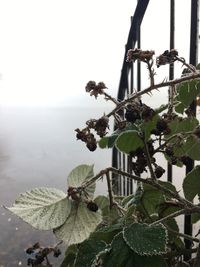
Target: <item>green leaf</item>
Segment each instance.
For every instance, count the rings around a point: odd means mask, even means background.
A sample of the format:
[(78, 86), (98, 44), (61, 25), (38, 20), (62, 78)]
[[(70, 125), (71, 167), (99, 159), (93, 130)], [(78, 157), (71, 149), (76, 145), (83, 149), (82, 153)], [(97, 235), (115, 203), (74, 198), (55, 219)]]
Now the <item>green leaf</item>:
[(143, 185), (144, 191), (142, 196), (141, 201), (147, 213), (150, 215), (158, 212), (159, 205), (164, 202), (165, 198), (164, 199), (163, 193), (162, 193), (156, 189), (148, 185)]
[(182, 102), (177, 102), (175, 105), (175, 111), (178, 113), (183, 114), (184, 113), (184, 109), (186, 108), (188, 108), (181, 103)]
[(183, 189), (185, 197), (189, 200), (192, 201), (197, 194), (200, 194), (200, 166), (196, 166), (192, 171), (188, 173), (183, 182)]
[(148, 121), (144, 121), (141, 125), (141, 129), (144, 134), (146, 142), (148, 139), (149, 141), (149, 139), (151, 135), (151, 131), (156, 128), (157, 123), (160, 118), (160, 116), (159, 115), (155, 115), (152, 119)]
[(110, 251), (108, 251), (106, 256), (104, 257), (103, 262), (103, 266), (106, 267), (151, 267), (149, 266), (156, 267), (167, 267), (166, 263), (162, 257), (160, 256), (153, 256), (149, 257), (145, 256), (141, 256), (135, 253), (126, 243), (123, 238), (123, 237), (122, 233), (119, 233), (113, 240), (112, 242)]
[(94, 200), (94, 201), (98, 206), (101, 210), (102, 210), (108, 206), (109, 206), (109, 201), (108, 197), (107, 197), (103, 195), (101, 195), (97, 196)]
[[(93, 165), (80, 165), (78, 166), (72, 170), (68, 176), (68, 186), (71, 187), (78, 187), (82, 186), (83, 183), (91, 179), (94, 175), (93, 169)], [(94, 194), (95, 188), (95, 183), (93, 183), (93, 184), (87, 187), (85, 191), (86, 191), (89, 197), (90, 198), (92, 199)]]
[(47, 188), (43, 187), (41, 188), (36, 188), (26, 192), (20, 195), (15, 201), (14, 206), (6, 209), (10, 210), (13, 213), (32, 226), (37, 229), (44, 230), (49, 230), (58, 227), (64, 223), (69, 215), (71, 210), (71, 201), (67, 197), (65, 193), (57, 189), (53, 188)]
[(171, 133), (166, 136), (168, 137), (175, 134), (180, 133), (189, 132), (187, 131), (192, 131), (199, 123), (197, 119), (193, 117), (189, 117), (187, 118), (176, 118), (172, 121), (169, 123), (169, 127), (171, 131), (169, 132)]
[(98, 143), (100, 148), (104, 149), (105, 148), (112, 148), (114, 146), (115, 142), (116, 138), (117, 140), (118, 134), (112, 134), (114, 135), (104, 137), (100, 139)]
[(92, 264), (95, 259), (97, 254), (106, 248), (106, 246), (105, 242), (99, 240), (89, 239), (90, 240), (86, 240), (80, 244), (78, 252), (75, 263), (75, 267), (91, 267)]
[(196, 160), (200, 160), (200, 140), (197, 138), (193, 136), (189, 136), (191, 137), (188, 137), (185, 143), (181, 146), (182, 150), (183, 152), (184, 150), (184, 155), (189, 156), (191, 159)]
[(73, 202), (70, 215), (69, 216), (63, 225), (58, 228), (54, 230), (54, 232), (57, 238), (64, 241), (67, 245), (76, 244), (81, 242), (88, 238), (91, 233), (96, 229), (97, 225), (101, 222), (102, 218), (100, 213), (98, 212), (93, 212), (88, 209), (85, 203), (80, 202), (80, 203)]
[(200, 95), (200, 82), (197, 80), (191, 80), (193, 81), (189, 81), (183, 82), (177, 86), (176, 90), (177, 92), (176, 100), (181, 102), (184, 106), (188, 107), (192, 102), (194, 100), (195, 100), (198, 95), (199, 93)]
[(137, 131), (133, 130), (128, 130), (128, 131), (121, 133), (118, 137), (116, 141), (116, 145), (117, 149), (121, 151), (121, 152), (128, 153), (135, 150), (140, 147), (143, 147), (143, 143), (141, 138), (139, 136)]
[(74, 267), (74, 262), (76, 258), (76, 255), (78, 250), (77, 245), (70, 245), (67, 249), (65, 253), (65, 257), (60, 267)]
[(162, 186), (176, 193), (177, 191), (175, 185), (170, 182), (162, 181), (159, 180), (158, 183)]
[(193, 213), (191, 216), (192, 222), (193, 224), (197, 223), (200, 219), (200, 213)]
[(143, 255), (159, 255), (165, 253), (166, 253), (167, 232), (166, 231), (165, 227), (161, 224), (152, 225), (136, 223), (133, 223), (133, 224), (125, 228), (124, 227), (123, 235), (124, 239), (128, 245), (133, 251), (142, 256)]

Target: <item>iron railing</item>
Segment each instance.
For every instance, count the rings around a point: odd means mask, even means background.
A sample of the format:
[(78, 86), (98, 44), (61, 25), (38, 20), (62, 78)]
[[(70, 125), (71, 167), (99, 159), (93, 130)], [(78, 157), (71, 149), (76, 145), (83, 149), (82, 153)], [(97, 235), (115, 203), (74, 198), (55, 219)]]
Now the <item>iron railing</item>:
[[(134, 15), (131, 19), (131, 25), (126, 46), (125, 47), (125, 52), (122, 67), (117, 96), (118, 101), (121, 101), (126, 98), (127, 95), (133, 92), (133, 88), (139, 91), (141, 90), (141, 72), (140, 63), (132, 63), (126, 62), (126, 56), (128, 50), (136, 47), (140, 49), (140, 30), (143, 19), (148, 8), (149, 0), (138, 0)], [(189, 63), (193, 65), (197, 65), (198, 51), (198, 45), (199, 33), (198, 28), (199, 4), (199, 0), (191, 0), (190, 30), (190, 34)], [(120, 195), (128, 195), (132, 193), (134, 189), (133, 181), (127, 178), (120, 176), (113, 175), (113, 187), (116, 193)], [(127, 156), (113, 148), (112, 157), (112, 165), (125, 171), (132, 172), (131, 161), (133, 160), (128, 156)], [(170, 19), (169, 38), (169, 49), (175, 48), (175, 0), (170, 0), (170, 10), (169, 15)], [(184, 230), (185, 234), (192, 235), (192, 231), (191, 216), (187, 215), (184, 220)], [(173, 179), (173, 170), (172, 165), (168, 164), (167, 169), (167, 178), (170, 183)], [(174, 79), (174, 65), (170, 63), (169, 70), (169, 78), (170, 80)], [(192, 170), (194, 166), (194, 162), (191, 160), (186, 166), (186, 173)], [(192, 244), (190, 240), (184, 240), (186, 249), (191, 248)], [(191, 107), (195, 114), (196, 108), (195, 103), (192, 103)], [(185, 260), (187, 260), (192, 256), (190, 255), (185, 256)], [(136, 81), (134, 81), (135, 73), (137, 73), (136, 77)], [(124, 114), (119, 114), (122, 116)]]

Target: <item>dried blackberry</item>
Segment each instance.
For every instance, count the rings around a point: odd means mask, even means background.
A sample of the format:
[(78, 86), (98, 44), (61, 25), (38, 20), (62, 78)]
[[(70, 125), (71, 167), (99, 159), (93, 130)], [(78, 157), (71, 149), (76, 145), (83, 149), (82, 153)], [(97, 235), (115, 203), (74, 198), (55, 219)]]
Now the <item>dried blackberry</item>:
[(26, 253), (29, 254), (35, 253), (34, 252), (34, 251), (33, 247), (29, 247), (31, 248), (26, 249)]
[(191, 163), (191, 158), (187, 156), (182, 156), (180, 159), (181, 162), (185, 165), (187, 165)]
[(95, 212), (98, 211), (98, 206), (95, 202), (91, 201), (90, 200), (87, 204), (87, 208), (91, 211)]
[(168, 126), (167, 121), (165, 119), (161, 119), (157, 122), (156, 126), (157, 130), (161, 132), (165, 132), (163, 131), (167, 130)]
[(127, 109), (125, 113), (125, 117), (127, 121), (133, 123), (138, 119), (140, 119), (140, 115), (138, 110), (133, 108), (128, 108), (130, 109)]
[(172, 147), (168, 146), (167, 148), (166, 146), (165, 152), (168, 157), (169, 155), (169, 157), (174, 155), (174, 152)]
[(155, 170), (155, 174), (157, 178), (160, 178), (165, 172), (165, 170), (160, 166), (156, 166)]
[(57, 248), (56, 249), (55, 247), (53, 256), (57, 258), (58, 257), (61, 255), (61, 250)]
[(148, 106), (144, 104), (143, 103), (141, 111), (141, 115), (142, 119), (146, 120), (150, 120), (155, 114), (155, 111), (153, 109)]
[(89, 150), (93, 152), (94, 151), (96, 150), (97, 146), (97, 144), (93, 142), (91, 143), (87, 143), (86, 145)]

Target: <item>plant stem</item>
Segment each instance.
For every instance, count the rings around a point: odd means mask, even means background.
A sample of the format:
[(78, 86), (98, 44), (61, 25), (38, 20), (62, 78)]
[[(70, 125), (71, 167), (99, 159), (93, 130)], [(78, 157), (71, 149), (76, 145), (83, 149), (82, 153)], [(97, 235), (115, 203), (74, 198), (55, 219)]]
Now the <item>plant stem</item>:
[(119, 103), (117, 100), (110, 95), (105, 92), (103, 94), (105, 95), (106, 99), (107, 99), (111, 101), (115, 104), (118, 105)]
[(153, 62), (152, 60), (151, 63), (148, 59), (146, 62), (148, 71), (149, 71), (150, 82), (150, 86), (153, 86), (154, 84), (154, 72), (152, 68)]
[(107, 184), (109, 197), (110, 204), (110, 208), (111, 210), (114, 204), (113, 196), (112, 189), (112, 185), (111, 184), (109, 172), (106, 173)]
[(150, 153), (149, 155), (149, 150), (146, 142), (145, 139), (143, 139), (144, 147), (145, 152), (148, 166), (151, 176), (152, 179), (156, 180), (156, 177), (152, 167)]
[(185, 238), (185, 239), (193, 241), (199, 243), (199, 239), (183, 233), (178, 233), (180, 232), (175, 231), (167, 226), (165, 225), (168, 230), (169, 231), (173, 233), (178, 236)]
[(187, 70), (188, 68), (191, 72), (196, 73), (197, 73), (196, 68), (192, 65), (189, 64), (185, 62), (185, 59), (180, 57), (176, 56), (177, 61), (181, 62), (183, 65), (187, 67)]
[(172, 86), (178, 84), (182, 82), (191, 80), (195, 79), (200, 78), (200, 73), (194, 73), (187, 76), (182, 77), (178, 79), (171, 80), (166, 82), (162, 82), (158, 84), (154, 84), (153, 86), (148, 87), (145, 89), (134, 94), (129, 96), (130, 97), (120, 102), (119, 103), (116, 108), (114, 108), (111, 112), (107, 114), (108, 117), (112, 116), (112, 115), (123, 107), (128, 103), (134, 101), (132, 100), (136, 99), (145, 94), (147, 94), (156, 89), (158, 89), (164, 87)]

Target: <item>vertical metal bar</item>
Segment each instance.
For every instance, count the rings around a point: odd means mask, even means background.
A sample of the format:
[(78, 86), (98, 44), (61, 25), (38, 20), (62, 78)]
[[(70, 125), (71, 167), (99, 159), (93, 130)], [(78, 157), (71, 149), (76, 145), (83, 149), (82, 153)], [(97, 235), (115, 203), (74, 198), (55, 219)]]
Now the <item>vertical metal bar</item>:
[[(139, 60), (137, 62), (137, 91), (140, 91), (141, 89), (141, 64)], [(141, 40), (140, 27), (138, 28), (137, 37), (137, 48), (140, 49), (141, 45)]]
[[(175, 48), (175, 4), (174, 0), (170, 0), (170, 50)], [(172, 166), (169, 162), (167, 165), (167, 178), (169, 182), (172, 182), (173, 171)], [(169, 65), (169, 78), (170, 80), (174, 79), (174, 65), (173, 63)], [(172, 93), (172, 91), (171, 93), (172, 88), (169, 88), (168, 93), (169, 97), (169, 101), (170, 101)]]
[[(199, 4), (199, 0), (191, 0), (191, 16), (190, 35), (190, 64), (197, 66), (198, 50), (198, 30)], [(185, 216), (184, 227), (184, 233), (190, 235), (192, 235), (192, 227), (191, 218), (190, 214)], [(188, 164), (186, 166), (186, 173), (190, 172), (193, 169), (194, 165), (194, 161), (190, 160)], [(184, 239), (186, 249), (190, 249), (192, 246), (192, 242), (188, 240)], [(196, 105), (195, 100), (191, 105), (190, 107), (193, 112), (194, 115), (196, 115)], [(191, 254), (184, 256), (184, 260), (188, 261), (191, 257)]]

